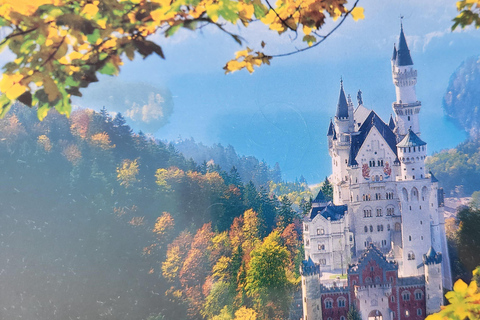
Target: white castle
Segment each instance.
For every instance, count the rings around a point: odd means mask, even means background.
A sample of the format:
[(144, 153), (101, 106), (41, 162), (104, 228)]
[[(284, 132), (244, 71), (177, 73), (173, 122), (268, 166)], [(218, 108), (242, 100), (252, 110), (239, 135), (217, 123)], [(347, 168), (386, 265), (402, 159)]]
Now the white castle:
[[(304, 237), (305, 259), (302, 274), (304, 319), (345, 319), (345, 314), (341, 310), (329, 317), (327, 310), (338, 308), (346, 302), (327, 302), (332, 293), (322, 273), (349, 274), (344, 297), (349, 305), (355, 304), (360, 311), (363, 319), (380, 319), (379, 314), (386, 319), (424, 319), (427, 314), (437, 311), (442, 303), (443, 287), (452, 288), (451, 272), (445, 232), (443, 205), (443, 192), (434, 176), (425, 170), (425, 160), (427, 153), (427, 144), (421, 138), (419, 118), (421, 103), (416, 96), (417, 71), (414, 66), (407, 44), (402, 25), (398, 49), (395, 45), (391, 62), (393, 82), (396, 90), (396, 100), (392, 105), (395, 116), (386, 123), (372, 110), (363, 105), (361, 90), (357, 94), (358, 106), (354, 106), (349, 95), (345, 95), (342, 80), (335, 118), (329, 128), (327, 136), (333, 172), (329, 179), (333, 187), (333, 202), (326, 200), (321, 192), (313, 202), (312, 210), (304, 220)], [(410, 307), (409, 302), (400, 307), (401, 301), (410, 301), (410, 295), (402, 297), (402, 292), (410, 292), (413, 285), (416, 289), (411, 294), (422, 298), (424, 306)], [(381, 269), (380, 276), (367, 276), (357, 268), (367, 268), (367, 264), (373, 274), (374, 266)], [(398, 299), (394, 304), (381, 306), (378, 299), (385, 297), (387, 301)], [(395, 270), (397, 279), (388, 276), (388, 270)], [(373, 298), (377, 306), (369, 305)], [(338, 290), (339, 282), (334, 285)], [(391, 290), (396, 290), (395, 297)]]

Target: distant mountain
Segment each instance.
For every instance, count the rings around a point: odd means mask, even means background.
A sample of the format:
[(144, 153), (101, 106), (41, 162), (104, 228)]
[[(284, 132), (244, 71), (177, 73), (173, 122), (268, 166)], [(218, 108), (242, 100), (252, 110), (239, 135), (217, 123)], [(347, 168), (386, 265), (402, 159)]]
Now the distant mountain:
[(464, 61), (456, 71), (452, 74), (443, 102), (443, 106), (446, 113), (449, 117), (453, 119), (456, 124), (467, 131), (471, 137), (478, 137), (480, 134), (480, 56), (471, 57)]

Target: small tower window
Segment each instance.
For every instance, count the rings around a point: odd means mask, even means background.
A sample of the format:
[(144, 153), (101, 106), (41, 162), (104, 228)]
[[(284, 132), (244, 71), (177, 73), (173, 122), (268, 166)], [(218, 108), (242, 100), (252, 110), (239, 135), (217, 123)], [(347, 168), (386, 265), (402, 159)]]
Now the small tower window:
[(409, 115), (408, 117), (408, 121), (410, 121), (411, 120)]

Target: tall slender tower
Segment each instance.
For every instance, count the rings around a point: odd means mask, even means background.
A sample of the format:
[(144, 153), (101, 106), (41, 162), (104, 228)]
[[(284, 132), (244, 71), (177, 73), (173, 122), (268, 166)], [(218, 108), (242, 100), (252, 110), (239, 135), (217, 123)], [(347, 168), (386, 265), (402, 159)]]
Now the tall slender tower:
[(394, 46), (394, 50), (392, 58), (392, 76), (396, 91), (396, 100), (393, 104), (393, 109), (395, 113), (396, 134), (399, 136), (400, 140), (405, 136), (410, 128), (418, 135), (420, 135), (420, 130), (418, 116), (422, 104), (417, 99), (415, 90), (415, 86), (417, 81), (417, 70), (413, 68), (413, 63), (403, 30), (403, 25), (401, 25), (401, 30), (398, 48)]

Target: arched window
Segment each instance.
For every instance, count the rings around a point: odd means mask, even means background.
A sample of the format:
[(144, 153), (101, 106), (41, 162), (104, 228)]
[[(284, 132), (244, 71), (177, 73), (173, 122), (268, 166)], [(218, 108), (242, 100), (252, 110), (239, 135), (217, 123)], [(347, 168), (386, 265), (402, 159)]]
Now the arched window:
[(410, 292), (406, 291), (403, 291), (402, 293), (402, 297), (403, 301), (409, 301), (410, 299)]
[(411, 197), (412, 201), (418, 201), (419, 199), (419, 194), (417, 188), (413, 187), (411, 191)]
[(403, 199), (404, 201), (408, 201), (408, 192), (404, 187), (402, 190)]
[(408, 260), (415, 260), (415, 255), (411, 250), (408, 254)]
[(425, 201), (427, 199), (428, 193), (428, 189), (425, 185), (422, 189), (422, 201)]
[(325, 308), (328, 309), (332, 308), (333, 306), (333, 300), (331, 298), (327, 298), (325, 301)]
[(372, 231), (373, 233), (373, 226), (371, 224), (369, 228), (371, 233)]
[(368, 227), (366, 225), (364, 228), (365, 233), (369, 232), (368, 231)]
[(417, 289), (417, 291), (416, 289), (414, 293), (415, 297), (415, 300), (422, 300), (423, 298), (423, 291), (419, 289)]
[(338, 307), (345, 307), (346, 305), (346, 299), (343, 297), (339, 297), (337, 300)]

